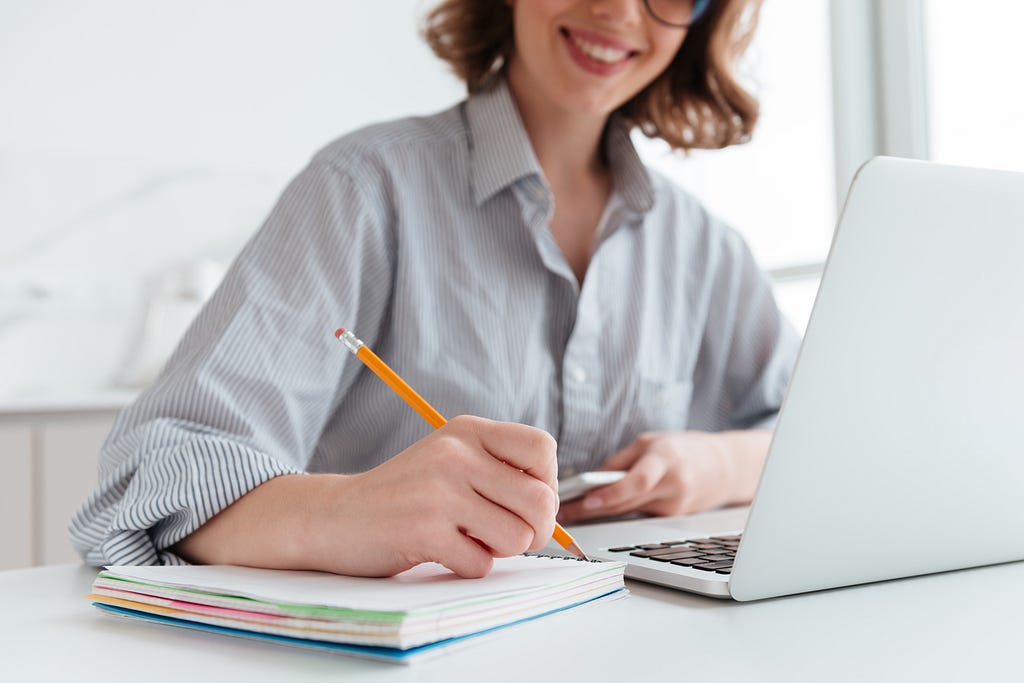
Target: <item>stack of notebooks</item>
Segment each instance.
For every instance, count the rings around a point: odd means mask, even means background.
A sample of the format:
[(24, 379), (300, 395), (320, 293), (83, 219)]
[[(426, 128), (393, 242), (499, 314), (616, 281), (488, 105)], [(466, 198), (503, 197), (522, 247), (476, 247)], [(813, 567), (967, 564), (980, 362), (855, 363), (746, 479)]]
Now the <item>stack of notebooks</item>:
[(491, 573), (483, 579), (462, 579), (437, 564), (423, 564), (390, 578), (359, 578), (316, 572), (272, 570), (230, 566), (110, 566), (99, 574), (88, 597), (99, 608), (111, 613), (165, 624), (405, 663), (445, 650), (501, 628), (588, 603), (624, 597), (623, 563), (586, 562), (570, 558), (531, 555), (496, 559)]

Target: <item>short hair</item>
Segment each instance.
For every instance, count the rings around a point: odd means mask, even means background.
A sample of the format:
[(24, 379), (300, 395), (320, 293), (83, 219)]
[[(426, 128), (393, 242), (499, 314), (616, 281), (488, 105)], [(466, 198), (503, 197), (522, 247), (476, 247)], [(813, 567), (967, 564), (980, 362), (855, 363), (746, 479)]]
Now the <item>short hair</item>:
[[(759, 102), (738, 80), (735, 67), (752, 39), (762, 0), (711, 0), (708, 10), (690, 29), (674, 59), (663, 73), (617, 110), (630, 126), (639, 128), (646, 136), (663, 139), (675, 149), (714, 149), (749, 141), (758, 118)], [(514, 49), (512, 7), (503, 0), (443, 0), (424, 17), (422, 34), (435, 54), (449, 65), (471, 94), (485, 89), (496, 75), (503, 72)]]

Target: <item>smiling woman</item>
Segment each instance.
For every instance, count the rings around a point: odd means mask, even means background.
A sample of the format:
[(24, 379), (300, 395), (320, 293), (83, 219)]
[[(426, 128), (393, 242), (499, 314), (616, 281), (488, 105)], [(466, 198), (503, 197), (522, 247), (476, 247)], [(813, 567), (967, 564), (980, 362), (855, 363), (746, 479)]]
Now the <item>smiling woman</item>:
[[(734, 73), (737, 63), (753, 36), (761, 2), (746, 0), (645, 0), (644, 8), (656, 22), (671, 30), (652, 34), (667, 41), (670, 56), (633, 97), (619, 104), (620, 113), (647, 136), (660, 138), (679, 149), (720, 148), (749, 139), (758, 118), (758, 102), (741, 84)], [(524, 18), (531, 5), (559, 9), (573, 2), (525, 3), (523, 27), (513, 27), (511, 6), (507, 3), (481, 3), (470, 0), (452, 0), (440, 3), (427, 17), (424, 33), (430, 47), (466, 83), (470, 92), (477, 92), (508, 63), (514, 49), (513, 29), (520, 35), (530, 30), (531, 23)], [(627, 42), (577, 29), (572, 35), (567, 27), (559, 31), (572, 54), (578, 55), (580, 65), (599, 74), (615, 68), (616, 64), (639, 57), (638, 51)], [(527, 51), (521, 56), (527, 63), (540, 60)], [(643, 11), (631, 3), (627, 3), (626, 12)]]

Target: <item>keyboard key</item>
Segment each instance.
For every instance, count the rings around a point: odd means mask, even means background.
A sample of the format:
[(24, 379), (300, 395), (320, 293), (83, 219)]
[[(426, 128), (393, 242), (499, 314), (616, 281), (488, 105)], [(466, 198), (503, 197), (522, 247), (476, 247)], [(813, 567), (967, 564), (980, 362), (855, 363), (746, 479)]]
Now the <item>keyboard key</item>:
[(630, 556), (646, 558), (656, 556), (681, 552), (681, 549), (676, 547), (670, 547), (666, 548), (662, 547), (663, 548), (658, 548), (646, 550), (638, 550), (630, 552)]
[(670, 540), (662, 542), (609, 548), (608, 552), (621, 553), (627, 552), (632, 556), (659, 562), (667, 562), (679, 566), (684, 566), (721, 574), (730, 574), (735, 557), (742, 535), (737, 534), (686, 539)]
[(670, 561), (680, 559), (699, 558), (704, 561), (706, 561), (700, 553), (691, 551), (677, 551), (671, 553), (649, 556), (648, 559), (661, 562)]
[(706, 564), (707, 562), (704, 558), (699, 556), (697, 557), (685, 558), (681, 559), (673, 560), (672, 559), (671, 564), (682, 566), (690, 567), (694, 565), (701, 564)]
[(733, 565), (732, 559), (727, 561), (724, 561), (690, 565), (692, 568), (707, 571), (714, 571), (725, 568), (731, 568)]

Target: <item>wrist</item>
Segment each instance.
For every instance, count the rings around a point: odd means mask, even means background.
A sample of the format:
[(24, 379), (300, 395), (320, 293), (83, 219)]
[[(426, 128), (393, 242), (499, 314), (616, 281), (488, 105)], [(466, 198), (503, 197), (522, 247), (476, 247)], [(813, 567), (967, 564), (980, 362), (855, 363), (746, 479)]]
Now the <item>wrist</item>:
[(721, 433), (722, 442), (720, 446), (729, 472), (728, 500), (724, 504), (731, 505), (745, 505), (751, 502), (756, 492), (771, 436), (771, 432), (762, 430), (746, 430)]
[(282, 530), (282, 549), (290, 568), (340, 572), (345, 568), (339, 565), (339, 557), (346, 555), (338, 549), (358, 547), (358, 530), (353, 528), (353, 513), (344, 509), (350, 498), (349, 489), (357, 475), (325, 474), (303, 475), (304, 482), (296, 482), (298, 487), (289, 498), (291, 503), (287, 515), (287, 521)]
[(176, 545), (175, 550), (190, 562), (286, 569), (310, 569), (331, 570), (325, 559), (332, 556), (323, 549), (331, 537), (332, 505), (338, 496), (334, 494), (346, 475), (316, 474), (285, 474), (268, 480), (247, 493)]

